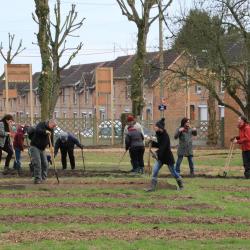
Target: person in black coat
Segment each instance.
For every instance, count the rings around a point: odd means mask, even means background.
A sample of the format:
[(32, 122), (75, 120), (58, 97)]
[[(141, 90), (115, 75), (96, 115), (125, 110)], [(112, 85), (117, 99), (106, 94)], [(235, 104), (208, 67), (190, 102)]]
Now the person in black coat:
[(31, 139), (30, 148), (31, 163), (34, 169), (34, 184), (39, 184), (43, 181), (46, 180), (47, 176), (48, 163), (46, 154), (45, 150), (46, 148), (49, 144), (49, 137), (51, 137), (52, 145), (53, 143), (53, 135), (54, 129), (57, 125), (55, 120), (51, 119), (50, 120), (46, 122), (42, 122), (38, 123), (36, 127), (34, 128), (32, 133), (30, 136)]
[(170, 141), (169, 136), (164, 127), (165, 127), (165, 119), (163, 118), (157, 122), (156, 121), (155, 128), (154, 128), (156, 133), (157, 141), (158, 142), (151, 141), (152, 145), (152, 147), (155, 147), (159, 149), (156, 151), (157, 157), (153, 170), (153, 174), (151, 183), (151, 187), (146, 191), (154, 191), (156, 187), (158, 174), (163, 164), (167, 164), (170, 172), (172, 176), (176, 179), (178, 186), (181, 190), (183, 187), (183, 183), (181, 177), (175, 170), (174, 164), (175, 164), (174, 156), (173, 156), (170, 145)]
[(76, 144), (79, 148), (83, 149), (83, 145), (71, 134), (66, 132), (62, 132), (57, 140), (55, 144), (55, 150), (54, 155), (56, 156), (58, 152), (59, 148), (61, 152), (61, 155), (62, 169), (66, 169), (67, 167), (67, 154), (69, 155), (70, 163), (72, 171), (74, 168), (75, 170), (75, 162), (74, 151), (74, 147)]

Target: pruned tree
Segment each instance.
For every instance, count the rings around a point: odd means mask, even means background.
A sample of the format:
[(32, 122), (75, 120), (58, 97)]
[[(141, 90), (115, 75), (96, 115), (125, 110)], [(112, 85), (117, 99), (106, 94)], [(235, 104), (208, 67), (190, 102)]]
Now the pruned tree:
[[(71, 8), (66, 16), (64, 21), (62, 21), (60, 0), (57, 0), (54, 9), (54, 22), (50, 16), (50, 10), (48, 0), (34, 0), (36, 9), (35, 11), (36, 17), (33, 13), (33, 20), (38, 24), (39, 30), (37, 37), (39, 47), (42, 61), (42, 70), (40, 75), (38, 92), (41, 105), (41, 119), (44, 120), (52, 116), (60, 91), (60, 83), (61, 81), (60, 72), (72, 63), (72, 61), (83, 47), (83, 43), (81, 41), (75, 48), (67, 48), (67, 37), (77, 37), (73, 33), (82, 27), (85, 18), (78, 20), (78, 13), (74, 4), (72, 4)], [(68, 58), (64, 64), (60, 66), (62, 55), (70, 51)]]
[[(208, 72), (213, 73), (215, 82), (223, 82), (224, 92), (231, 97), (238, 106), (238, 107), (226, 101), (220, 93), (220, 88), (215, 85), (203, 85), (205, 83), (192, 76), (188, 76), (209, 89), (210, 92), (217, 101), (219, 105), (222, 105), (230, 109), (238, 115), (243, 114), (250, 119), (250, 36), (249, 30), (250, 16), (250, 4), (249, 0), (218, 0), (212, 1), (208, 0), (206, 1), (211, 8), (209, 12), (210, 18), (216, 18), (217, 25), (218, 29), (216, 29), (211, 40), (212, 49), (208, 50), (209, 55), (212, 50), (214, 52), (214, 56), (209, 59), (209, 63), (205, 65), (208, 71), (200, 71), (204, 78)], [(208, 6), (205, 10), (209, 10)]]
[[(149, 32), (149, 29), (153, 22), (159, 17), (159, 13), (152, 17), (150, 17), (150, 13), (154, 5), (159, 4), (159, 0), (143, 0), (139, 1), (131, 0), (116, 0), (121, 10), (123, 15), (127, 17), (129, 21), (134, 22), (137, 28), (137, 43), (135, 59), (132, 66), (131, 79), (131, 91), (132, 109), (132, 113), (136, 116), (141, 116), (144, 105), (143, 91), (144, 75), (147, 37)], [(161, 11), (164, 12), (171, 4), (173, 0), (169, 0), (164, 6)]]
[[(187, 17), (183, 19), (183, 26), (177, 34), (174, 44), (174, 49), (181, 51), (185, 50), (186, 51), (195, 58), (197, 58), (202, 65), (202, 67), (209, 68), (213, 65), (217, 63), (217, 57), (216, 48), (214, 45), (216, 41), (216, 35), (219, 31), (221, 26), (218, 26), (218, 18), (212, 18), (208, 12), (203, 10), (195, 9), (191, 9)], [(208, 121), (208, 136), (207, 145), (216, 145), (218, 138), (216, 122), (216, 101), (212, 91), (208, 91), (208, 95), (207, 102), (209, 118)], [(210, 77), (206, 78), (202, 78), (203, 80), (202, 85), (209, 89), (216, 87), (216, 83), (213, 78)], [(191, 67), (195, 67), (194, 63)], [(187, 72), (185, 68), (183, 72)]]
[[(4, 49), (2, 41), (0, 44), (0, 54), (3, 59), (7, 64), (11, 64), (16, 57), (26, 49), (24, 46), (23, 48), (22, 39), (20, 40), (18, 45), (16, 49), (14, 49), (14, 45), (15, 35), (13, 34), (8, 33), (8, 49), (6, 53), (4, 53)], [(4, 73), (2, 73), (1, 77), (0, 75), (0, 79), (1, 81), (4, 77)]]

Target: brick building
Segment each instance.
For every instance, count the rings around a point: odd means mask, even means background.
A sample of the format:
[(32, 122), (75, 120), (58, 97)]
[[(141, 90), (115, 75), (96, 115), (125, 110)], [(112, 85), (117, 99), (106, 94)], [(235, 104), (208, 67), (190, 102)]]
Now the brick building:
[[(100, 119), (110, 119), (110, 101), (106, 105), (97, 107), (100, 110), (96, 110), (95, 83), (96, 83), (95, 74), (97, 67), (109, 67), (113, 68), (114, 106), (114, 119), (119, 119), (121, 113), (127, 112), (131, 112), (130, 88), (131, 68), (135, 57), (131, 55), (119, 57), (113, 61), (76, 65), (74, 65), (63, 71), (61, 75), (61, 92), (58, 98), (54, 113), (54, 118), (64, 118), (68, 119), (77, 118), (81, 118), (87, 120), (92, 117), (98, 112)], [(179, 54), (171, 50), (164, 51), (164, 69), (163, 78), (164, 92), (163, 96), (167, 99), (167, 108), (165, 115), (169, 126), (172, 126), (171, 131), (173, 131), (182, 117), (187, 116), (194, 120), (208, 120), (207, 105), (207, 92), (203, 87), (189, 83), (187, 85), (187, 80), (173, 73), (170, 69), (177, 67), (185, 67), (189, 61), (185, 53)], [(158, 107), (161, 102), (160, 93), (159, 64), (159, 52), (151, 52), (147, 54), (145, 73), (144, 90), (144, 95), (145, 107), (143, 111), (143, 120), (156, 120), (160, 118), (161, 114)], [(30, 104), (29, 95), (29, 86), (22, 84), (10, 84), (10, 89), (17, 89), (18, 95), (9, 100), (10, 113), (16, 116), (23, 117), (29, 117)], [(40, 105), (37, 93), (37, 84), (40, 73), (35, 73), (33, 77), (34, 101), (34, 117), (38, 117), (40, 113)], [(0, 106), (1, 115), (5, 114), (5, 108), (2, 88), (5, 84), (1, 84), (0, 95), (2, 95)], [(224, 116), (224, 107), (217, 106), (218, 119)], [(169, 88), (169, 86), (180, 86), (173, 89)], [(110, 95), (106, 98), (110, 100)]]

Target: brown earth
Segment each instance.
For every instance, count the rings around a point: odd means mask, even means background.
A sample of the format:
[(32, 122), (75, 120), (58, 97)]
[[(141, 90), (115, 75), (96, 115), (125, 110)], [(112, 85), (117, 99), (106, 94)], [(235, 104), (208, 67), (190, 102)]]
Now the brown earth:
[(109, 216), (105, 215), (99, 216), (71, 216), (67, 215), (39, 216), (21, 216), (9, 215), (7, 216), (0, 216), (0, 220), (2, 224), (23, 223), (30, 223), (34, 224), (39, 223), (51, 223), (51, 222), (68, 224), (71, 223), (88, 224), (111, 223), (123, 224), (136, 223), (134, 222), (145, 224), (164, 224), (171, 223), (202, 224), (241, 224), (250, 225), (250, 219), (247, 219), (239, 217), (200, 217), (202, 216), (194, 217), (189, 216), (177, 217), (155, 216)]
[(187, 204), (182, 206), (173, 206), (161, 204), (156, 204), (134, 203), (122, 203), (100, 202), (83, 202), (85, 203), (77, 202), (65, 202), (41, 203), (42, 204), (34, 203), (25, 203), (21, 202), (23, 203), (1, 203), (0, 206), (1, 209), (5, 208), (9, 208), (22, 209), (22, 208), (29, 209), (35, 209), (62, 208), (88, 208), (92, 209), (109, 208), (128, 208), (139, 209), (143, 208), (156, 209), (176, 209), (180, 210), (189, 211), (195, 209), (202, 209), (223, 210), (220, 207), (204, 203), (191, 204)]
[(146, 239), (153, 239), (176, 240), (216, 240), (228, 238), (246, 239), (250, 239), (250, 231), (235, 231), (207, 230), (197, 229), (193, 230), (165, 229), (161, 229), (155, 226), (151, 229), (133, 230), (111, 229), (83, 230), (84, 231), (76, 230), (71, 230), (65, 231), (57, 230), (35, 231), (20, 231), (4, 233), (1, 235), (2, 240), (15, 243), (26, 242), (34, 242), (45, 240), (52, 240), (59, 241), (72, 240), (76, 241), (83, 240), (94, 240), (100, 238), (106, 238), (110, 239), (131, 241), (135, 240)]
[[(67, 192), (65, 193), (58, 193), (42, 191), (34, 191), (30, 193), (10, 193), (6, 194), (4, 193), (0, 194), (0, 199), (3, 198), (19, 199), (38, 198), (44, 197), (45, 198), (61, 198), (59, 197), (65, 198), (69, 197), (70, 198), (93, 198), (95, 197), (100, 198), (104, 198), (125, 199), (131, 198), (135, 199), (138, 199), (144, 197), (141, 195), (134, 194), (112, 193), (102, 193), (98, 194), (98, 193), (93, 194), (83, 193), (78, 194), (74, 193)], [(191, 196), (187, 196), (165, 195), (158, 195), (155, 193), (147, 193), (147, 198), (150, 198), (150, 200), (164, 200), (162, 199), (174, 201), (181, 200), (181, 201), (186, 200), (191, 200), (194, 198)]]

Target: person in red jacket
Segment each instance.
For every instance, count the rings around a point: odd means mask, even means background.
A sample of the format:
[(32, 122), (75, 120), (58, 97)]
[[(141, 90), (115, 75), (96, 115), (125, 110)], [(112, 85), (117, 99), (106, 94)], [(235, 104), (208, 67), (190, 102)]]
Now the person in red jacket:
[(16, 158), (14, 164), (14, 169), (18, 170), (19, 172), (21, 169), (21, 153), (24, 149), (24, 128), (23, 126), (19, 126), (16, 133), (14, 137), (13, 145), (15, 152), (15, 156)]
[(239, 136), (235, 137), (235, 138), (233, 141), (233, 143), (238, 144), (241, 146), (242, 152), (242, 156), (244, 168), (245, 169), (244, 174), (245, 178), (248, 179), (250, 178), (250, 126), (245, 116), (240, 116), (238, 120)]

